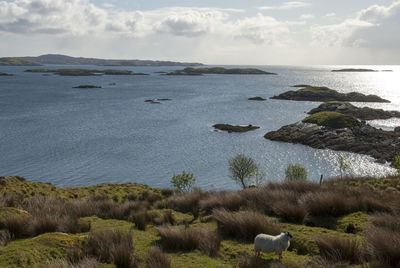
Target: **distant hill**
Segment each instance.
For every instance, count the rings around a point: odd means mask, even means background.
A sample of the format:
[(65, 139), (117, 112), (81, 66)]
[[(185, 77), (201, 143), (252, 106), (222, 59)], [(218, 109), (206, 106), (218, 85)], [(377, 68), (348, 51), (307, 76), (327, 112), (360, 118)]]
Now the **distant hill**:
[(102, 59), (90, 58), (76, 57), (72, 57), (64, 55), (54, 54), (47, 54), (36, 57), (24, 57), (4, 58), (0, 58), (0, 65), (28, 66), (37, 65), (51, 64), (66, 65), (86, 65), (109, 66), (199, 66), (204, 64), (198, 63), (189, 63), (183, 62), (163, 61), (141, 60), (124, 60)]

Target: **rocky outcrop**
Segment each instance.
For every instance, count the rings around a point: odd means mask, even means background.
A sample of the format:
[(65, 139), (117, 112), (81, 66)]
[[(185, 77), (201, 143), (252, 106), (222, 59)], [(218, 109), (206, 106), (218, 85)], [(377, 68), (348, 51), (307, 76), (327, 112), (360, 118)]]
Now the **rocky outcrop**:
[(101, 86), (89, 85), (80, 85), (72, 88), (76, 88), (87, 89), (97, 88), (101, 88)]
[(257, 97), (253, 97), (247, 99), (249, 100), (256, 101), (266, 101), (266, 99), (258, 96)]
[(193, 68), (189, 67), (182, 70), (178, 70), (173, 72), (168, 73), (165, 75), (186, 75), (191, 76), (195, 75), (212, 74), (223, 74), (244, 75), (276, 75), (276, 73), (266, 72), (258, 69), (250, 68), (239, 68), (227, 69), (222, 67), (204, 68)]
[(387, 161), (392, 162), (394, 158), (400, 151), (400, 132), (390, 131), (385, 131), (375, 128), (364, 123), (360, 128), (343, 128), (339, 129), (302, 122), (297, 123), (285, 126), (278, 130), (267, 133), (264, 137), (274, 141), (279, 141), (305, 145), (319, 149), (328, 149), (344, 151), (368, 155), (374, 157), (379, 162), (383, 163)]
[(332, 70), (332, 72), (377, 72), (377, 70), (370, 69), (354, 68), (346, 68), (344, 69)]
[(166, 98), (161, 98), (157, 99), (148, 99), (144, 101), (151, 104), (160, 104), (164, 101), (172, 101), (172, 99)]
[(362, 120), (371, 120), (384, 119), (388, 119), (393, 117), (400, 118), (400, 112), (396, 111), (386, 111), (382, 109), (375, 109), (367, 107), (357, 107), (347, 102), (328, 102), (322, 104), (318, 107), (311, 110), (308, 114), (313, 114), (327, 111), (334, 112), (338, 112), (343, 114), (350, 115)]
[(219, 130), (226, 131), (230, 133), (235, 132), (240, 132), (238, 133), (246, 132), (258, 129), (261, 127), (257, 126), (250, 125), (244, 126), (237, 125), (221, 124), (216, 124), (212, 126), (214, 127), (214, 128)]
[(331, 89), (327, 87), (318, 87), (306, 85), (298, 85), (295, 87), (306, 86), (296, 91), (288, 91), (277, 96), (270, 97), (273, 99), (289, 100), (300, 101), (314, 101), (323, 102), (334, 101), (365, 102), (376, 102), (387, 103), (391, 101), (383, 99), (378, 96), (374, 95), (365, 95), (357, 92), (343, 93), (339, 93), (338, 91)]
[(11, 74), (0, 72), (0, 76), (13, 76), (13, 74)]

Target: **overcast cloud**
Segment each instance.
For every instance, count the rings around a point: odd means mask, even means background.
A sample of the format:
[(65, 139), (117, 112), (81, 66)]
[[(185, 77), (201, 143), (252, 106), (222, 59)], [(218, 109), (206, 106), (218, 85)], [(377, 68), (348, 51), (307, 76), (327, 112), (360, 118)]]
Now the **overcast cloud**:
[[(1, 56), (39, 55), (45, 53), (63, 53), (75, 56), (85, 56), (109, 58), (144, 58), (178, 60), (192, 60), (210, 63), (245, 64), (321, 64), (344, 63), (376, 63), (398, 64), (400, 60), (400, 36), (398, 32), (400, 25), (400, 1), (379, 1), (377, 5), (368, 0), (352, 6), (353, 11), (346, 12), (343, 8), (326, 8), (316, 1), (249, 1), (249, 6), (234, 4), (230, 6), (204, 6), (200, 4), (193, 6), (164, 6), (141, 8), (119, 6), (117, 1), (61, 0), (15, 0), (13, 1), (0, 1), (0, 46)], [(368, 54), (376, 51), (384, 56), (376, 62), (364, 62)], [(337, 57), (333, 60), (329, 53), (334, 53)], [(358, 53), (350, 53), (356, 49)]]

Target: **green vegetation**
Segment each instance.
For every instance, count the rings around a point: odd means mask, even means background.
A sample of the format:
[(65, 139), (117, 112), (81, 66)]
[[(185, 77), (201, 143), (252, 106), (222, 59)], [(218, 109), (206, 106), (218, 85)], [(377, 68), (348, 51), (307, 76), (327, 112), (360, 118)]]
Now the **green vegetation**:
[(39, 64), (36, 62), (26, 59), (19, 58), (15, 57), (2, 57), (4, 58), (0, 58), (0, 66), (39, 66), (42, 64)]
[(396, 169), (399, 175), (400, 175), (400, 156), (395, 156), (394, 161), (392, 165), (392, 167)]
[(306, 181), (308, 173), (307, 173), (306, 169), (299, 164), (289, 164), (286, 169), (285, 172), (285, 180), (288, 181), (294, 181), (299, 180)]
[(400, 238), (400, 231), (398, 227), (400, 188), (400, 178), (346, 178), (327, 181), (321, 185), (300, 180), (270, 183), (262, 187), (248, 188), (238, 191), (203, 191), (199, 189), (185, 193), (179, 193), (166, 189), (154, 189), (138, 184), (106, 184), (85, 187), (59, 188), (48, 184), (28, 181), (18, 177), (1, 177), (0, 183), (0, 267), (70, 267), (91, 263), (108, 267), (145, 267), (150, 264), (154, 267), (243, 267), (247, 263), (260, 263), (264, 267), (276, 262), (279, 256), (274, 253), (263, 253), (261, 258), (253, 258), (253, 238), (259, 233), (277, 234), (288, 230), (293, 236), (289, 250), (283, 253), (283, 265), (294, 267), (306, 267), (331, 266), (339, 262), (343, 267), (396, 266), (400, 258), (400, 249), (396, 243)]
[(337, 166), (339, 167), (340, 173), (341, 178), (343, 178), (343, 173), (347, 171), (348, 169), (349, 171), (350, 165), (347, 158), (341, 155), (339, 155), (337, 161)]
[(325, 126), (338, 129), (339, 128), (358, 128), (361, 126), (361, 122), (360, 122), (354, 117), (349, 115), (345, 115), (340, 113), (334, 112), (320, 112), (312, 115), (304, 119), (303, 122), (316, 124), (321, 126)]
[(320, 94), (339, 93), (335, 90), (331, 89), (327, 87), (323, 87), (311, 86), (307, 85), (307, 86), (298, 90), (297, 92), (304, 93), (304, 92), (308, 92)]
[(193, 173), (187, 173), (184, 171), (180, 174), (175, 175), (172, 177), (170, 182), (172, 186), (180, 192), (182, 193), (186, 193), (190, 192), (194, 185), (195, 185), (196, 181), (194, 177)]
[(233, 158), (229, 160), (229, 170), (231, 178), (238, 184), (242, 186), (244, 190), (247, 186), (248, 188), (251, 183), (251, 179), (255, 176), (257, 171), (258, 171), (258, 166), (256, 162), (250, 157), (248, 157), (243, 154), (238, 154)]

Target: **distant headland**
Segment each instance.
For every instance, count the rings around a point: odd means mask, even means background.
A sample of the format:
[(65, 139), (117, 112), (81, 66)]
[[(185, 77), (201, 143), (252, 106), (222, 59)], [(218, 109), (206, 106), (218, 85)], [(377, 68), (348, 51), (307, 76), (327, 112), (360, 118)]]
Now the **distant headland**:
[(39, 66), (47, 64), (68, 65), (86, 65), (109, 66), (201, 66), (204, 65), (200, 63), (182, 62), (164, 61), (142, 60), (138, 60), (136, 59), (132, 60), (110, 59), (87, 58), (81, 57), (73, 57), (64, 55), (56, 54), (48, 54), (35, 57), (6, 57), (0, 58), (0, 66)]

